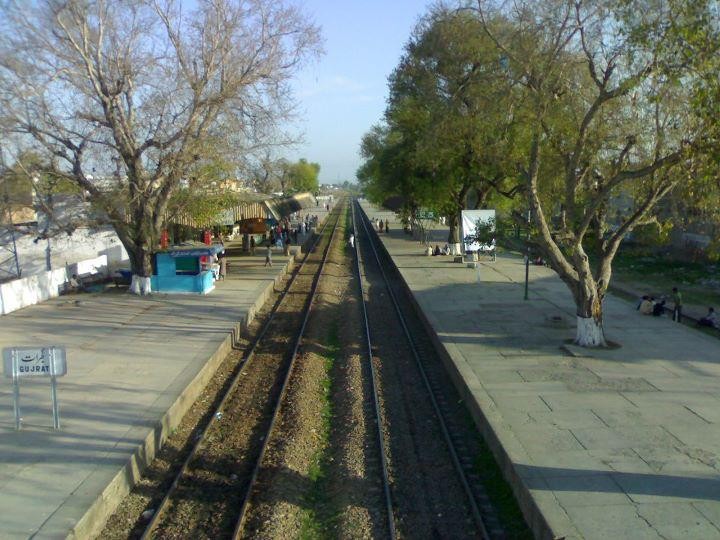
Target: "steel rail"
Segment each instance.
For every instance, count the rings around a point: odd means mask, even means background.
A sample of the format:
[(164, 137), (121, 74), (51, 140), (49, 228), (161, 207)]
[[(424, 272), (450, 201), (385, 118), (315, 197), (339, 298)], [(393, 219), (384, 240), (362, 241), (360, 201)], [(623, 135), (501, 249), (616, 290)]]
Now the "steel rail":
[(270, 314), (257, 335), (236, 368), (236, 373), (218, 405), (208, 419), (191, 450), (184, 461), (180, 469), (145, 529), (140, 540), (148, 540), (154, 531), (160, 523), (178, 486), (181, 479), (188, 471), (189, 465), (197, 455), (200, 448), (205, 441), (208, 432), (212, 426), (217, 415), (223, 411), (226, 405), (247, 367), (252, 360), (263, 339), (273, 322), (289, 291), (304, 267), (311, 253), (313, 253), (323, 236), (330, 220), (324, 222), (319, 233), (300, 263), (294, 270), (288, 283), (275, 303)]
[[(355, 255), (355, 265), (359, 283), (362, 312), (365, 330), (368, 360), (371, 376), (370, 380), (372, 391), (382, 469), (382, 477), (388, 520), (388, 529), (391, 539), (395, 539), (397, 535), (394, 517), (392, 498), (389, 482), (387, 451), (383, 435), (383, 424), (377, 388), (377, 382), (378, 376), (373, 361), (371, 336), (365, 298), (365, 291), (361, 269), (362, 258), (359, 248), (359, 240), (356, 234), (354, 247)], [(354, 204), (351, 205), (353, 232), (357, 230)]]
[[(419, 354), (405, 320), (396, 297), (382, 263), (374, 242), (371, 239), (369, 243), (384, 280), (397, 315), (423, 380), (442, 431), (443, 436), (451, 456), (455, 470), (466, 494), (474, 521), (483, 539), (490, 539), (487, 529), (473, 492), (471, 488), (445, 421)], [(374, 228), (372, 236), (368, 228), (368, 219), (357, 202), (362, 222), (368, 238), (379, 240), (374, 233)]]
[[(273, 412), (270, 424), (263, 439), (263, 443), (244, 496), (232, 537), (234, 539), (240, 538), (246, 519), (249, 505), (256, 482), (262, 468), (262, 463), (274, 430), (275, 425), (280, 413), (288, 385), (293, 372), (298, 353), (309, 317), (316, 297), (317, 287), (321, 277), (333, 242), (337, 233), (341, 212), (335, 211), (337, 217), (328, 243), (323, 255), (320, 266), (315, 276), (304, 312), (303, 320), (299, 331), (296, 337), (286, 374)], [(340, 204), (335, 207), (345, 206)]]

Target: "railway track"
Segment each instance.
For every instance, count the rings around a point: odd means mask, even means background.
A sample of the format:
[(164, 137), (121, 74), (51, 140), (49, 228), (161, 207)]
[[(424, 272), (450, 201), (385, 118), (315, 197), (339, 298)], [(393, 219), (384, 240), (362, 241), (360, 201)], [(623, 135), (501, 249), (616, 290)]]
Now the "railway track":
[(499, 539), (507, 537), (484, 488), (481, 476), (476, 468), (477, 449), (472, 440), (473, 435), (462, 422), (464, 415), (451, 383), (421, 321), (413, 310), (400, 276), (381, 244), (373, 227), (358, 205), (357, 233), (358, 273), (365, 283), (363, 287), (369, 350), (373, 352), (372, 362), (378, 373), (374, 387), (378, 389), (378, 424), (384, 444), (384, 453), (387, 457), (386, 478), (390, 534), (411, 539), (423, 530), (422, 536), (437, 537)]
[[(484, 475), (477, 465), (482, 443), (409, 298), (403, 281), (371, 225), (352, 207), (340, 203), (320, 234), (321, 242), (313, 247), (294, 273), (264, 324), (222, 387), (228, 389), (207, 425), (195, 429), (194, 447), (187, 458), (180, 457), (173, 469), (180, 470), (169, 489), (153, 494), (156, 510), (150, 523), (140, 517), (135, 532), (114, 538), (284, 538), (362, 537), (367, 538), (526, 538), (512, 525), (507, 535), (484, 491)], [(355, 232), (354, 250), (344, 241)]]
[(144, 531), (142, 538), (213, 538), (241, 536), (247, 507), (278, 413), (310, 312), (318, 282), (344, 205), (338, 205), (326, 222), (316, 242), (295, 272), (289, 285), (242, 361), (233, 381), (209, 423), (198, 433), (196, 443)]

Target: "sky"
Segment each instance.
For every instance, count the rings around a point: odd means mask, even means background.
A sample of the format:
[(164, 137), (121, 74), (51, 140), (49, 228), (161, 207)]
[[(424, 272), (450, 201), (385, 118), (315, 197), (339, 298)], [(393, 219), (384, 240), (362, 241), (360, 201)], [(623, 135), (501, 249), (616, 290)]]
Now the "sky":
[(320, 27), (324, 41), (325, 54), (316, 62), (306, 67), (296, 78), (293, 84), (299, 105), (296, 129), (304, 134), (304, 143), (285, 152), (287, 158), (294, 161), (301, 157), (321, 165), (319, 183), (341, 183), (346, 180), (354, 182), (356, 172), (361, 163), (359, 152), (361, 138), (373, 125), (382, 119), (388, 93), (387, 78), (398, 64), (403, 48), (420, 16), (426, 13), (429, 3), (424, 0), (304, 0), (300, 4), (306, 14)]

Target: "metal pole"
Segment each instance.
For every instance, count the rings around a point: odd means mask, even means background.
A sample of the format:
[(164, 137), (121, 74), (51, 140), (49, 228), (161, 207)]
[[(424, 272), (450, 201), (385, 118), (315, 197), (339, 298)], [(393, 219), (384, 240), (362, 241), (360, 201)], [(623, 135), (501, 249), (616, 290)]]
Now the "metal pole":
[(530, 247), (529, 243), (530, 235), (530, 224), (531, 212), (532, 211), (528, 210), (527, 219), (527, 227), (526, 240), (527, 244), (526, 248), (525, 267), (525, 281), (524, 296), (524, 300), (528, 300), (529, 276)]
[(530, 251), (529, 245), (526, 252), (525, 263), (525, 279), (524, 296), (524, 300), (528, 300), (528, 295), (529, 273), (529, 267)]
[(12, 350), (11, 354), (12, 356), (13, 384), (13, 396), (15, 423), (15, 429), (18, 430), (20, 429), (20, 417), (19, 394), (18, 362), (17, 350)]
[(51, 392), (53, 416), (53, 425), (54, 429), (60, 429), (59, 408), (57, 398), (56, 380), (55, 371), (55, 351), (53, 347), (48, 349), (48, 359), (51, 377)]
[(13, 254), (15, 255), (15, 259), (16, 273), (18, 278), (22, 277), (21, 276), (21, 270), (19, 264), (19, 257), (18, 257), (16, 240), (15, 231), (15, 227), (12, 215), (12, 209), (10, 209), (10, 224), (11, 236), (13, 248)]

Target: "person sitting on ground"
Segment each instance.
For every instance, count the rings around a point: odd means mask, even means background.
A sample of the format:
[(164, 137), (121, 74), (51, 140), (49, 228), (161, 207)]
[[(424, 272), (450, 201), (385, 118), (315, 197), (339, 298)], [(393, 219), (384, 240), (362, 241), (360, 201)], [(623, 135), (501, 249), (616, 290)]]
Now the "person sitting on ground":
[(82, 281), (77, 274), (73, 274), (68, 282), (68, 292), (79, 292), (83, 290), (83, 286)]
[(657, 317), (658, 316), (662, 316), (665, 310), (665, 307), (666, 301), (664, 298), (657, 302), (655, 303), (653, 307), (652, 315)]
[(439, 245), (436, 245), (433, 252), (433, 256), (437, 256), (442, 255), (442, 253), (439, 247)]
[(653, 312), (654, 304), (653, 299), (648, 296), (645, 296), (642, 301), (639, 307), (640, 313), (644, 315), (651, 315)]
[(714, 328), (717, 328), (718, 323), (717, 316), (713, 307), (709, 307), (708, 312), (705, 316), (699, 319), (698, 325), (703, 326)]
[(442, 251), (443, 253), (443, 255), (450, 255), (451, 252), (450, 247), (448, 243), (446, 243)]

